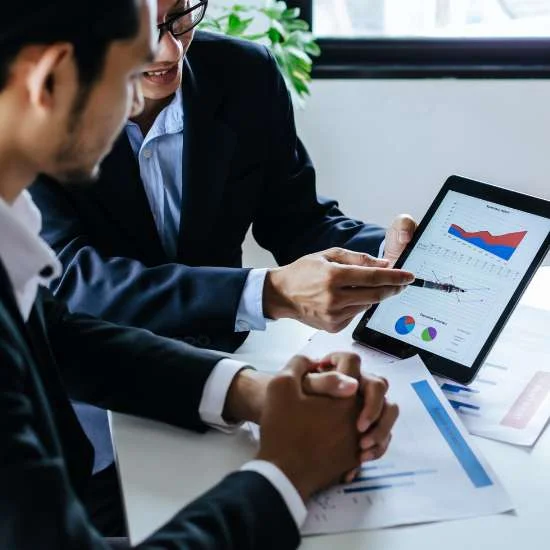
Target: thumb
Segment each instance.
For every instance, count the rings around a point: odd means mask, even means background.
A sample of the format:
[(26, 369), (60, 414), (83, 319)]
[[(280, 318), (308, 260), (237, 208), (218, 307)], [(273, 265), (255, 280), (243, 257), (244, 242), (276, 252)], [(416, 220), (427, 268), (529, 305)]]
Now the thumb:
[(399, 244), (404, 245), (409, 243), (417, 227), (417, 224), (411, 216), (407, 214), (401, 214), (395, 218), (390, 228), (388, 229), (386, 237), (394, 238)]
[(405, 213), (396, 218), (386, 232), (386, 238), (384, 256), (387, 259), (393, 264), (401, 254), (406, 246), (411, 241), (417, 225), (413, 218)]
[(302, 380), (307, 374), (316, 370), (318, 364), (305, 356), (297, 355), (292, 357), (285, 367), (279, 372), (281, 374), (289, 376), (295, 379), (298, 383), (300, 388), (302, 387)]
[(389, 263), (388, 260), (375, 258), (367, 253), (362, 253), (344, 249), (342, 248), (331, 248), (322, 253), (323, 257), (327, 260), (341, 264), (369, 267), (382, 267), (380, 268), (388, 267)]
[(359, 386), (358, 381), (350, 376), (334, 371), (308, 374), (303, 381), (303, 389), (305, 393), (314, 394), (338, 398), (348, 398), (356, 394)]

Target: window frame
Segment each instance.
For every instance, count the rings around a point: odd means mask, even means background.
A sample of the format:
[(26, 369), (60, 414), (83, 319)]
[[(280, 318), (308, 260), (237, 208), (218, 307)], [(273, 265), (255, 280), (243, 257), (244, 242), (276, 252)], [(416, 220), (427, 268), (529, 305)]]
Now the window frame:
[[(543, 38), (316, 38), (322, 51), (321, 56), (315, 59), (312, 76), (319, 79), (390, 78), (412, 78), (527, 79), (550, 79), (550, 37)], [(301, 8), (300, 17), (312, 25), (314, 0), (287, 0), (287, 6)]]

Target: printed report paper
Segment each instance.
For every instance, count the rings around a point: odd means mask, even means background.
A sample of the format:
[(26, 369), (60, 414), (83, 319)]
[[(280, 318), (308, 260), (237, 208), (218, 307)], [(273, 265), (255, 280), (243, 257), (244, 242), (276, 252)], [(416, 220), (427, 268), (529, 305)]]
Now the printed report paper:
[[(358, 345), (351, 345), (352, 350), (362, 356), (364, 370), (387, 378), (390, 384), (389, 398), (399, 404), (400, 415), (394, 429), (390, 448), (382, 459), (364, 464), (354, 482), (336, 487), (315, 496), (308, 505), (308, 516), (302, 532), (308, 534), (331, 533), (479, 516), (504, 512), (513, 508), (510, 498), (489, 465), (476, 449), (472, 439), (419, 357), (396, 361)], [(317, 360), (338, 347), (338, 336), (318, 333), (301, 353)]]
[(437, 378), (441, 388), (465, 425), (472, 434), (518, 445), (533, 446), (550, 418), (550, 311), (520, 304), (510, 319), (476, 378), (468, 387), (450, 381)]

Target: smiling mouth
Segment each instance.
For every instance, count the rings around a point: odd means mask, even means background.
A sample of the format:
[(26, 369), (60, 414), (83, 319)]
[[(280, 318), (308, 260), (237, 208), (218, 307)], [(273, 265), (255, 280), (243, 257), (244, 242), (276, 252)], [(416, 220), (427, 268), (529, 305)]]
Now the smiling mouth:
[(178, 66), (176, 65), (169, 69), (154, 71), (147, 71), (143, 73), (144, 77), (148, 80), (154, 83), (166, 84), (172, 82), (177, 75), (178, 70)]

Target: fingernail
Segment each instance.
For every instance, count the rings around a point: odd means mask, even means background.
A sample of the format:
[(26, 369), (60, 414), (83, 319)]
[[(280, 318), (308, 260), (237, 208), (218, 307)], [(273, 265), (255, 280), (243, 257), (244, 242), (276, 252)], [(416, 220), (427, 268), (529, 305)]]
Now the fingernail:
[(412, 283), (415, 279), (416, 278), (414, 274), (410, 273), (407, 273), (404, 277), (404, 282), (407, 283)]
[(373, 453), (366, 453), (362, 458), (363, 462), (369, 462), (375, 460), (375, 457)]
[(404, 231), (402, 230), (398, 232), (398, 241), (403, 244), (408, 243), (410, 240), (410, 236), (408, 231)]
[(346, 376), (344, 380), (343, 376), (342, 378), (338, 384), (337, 389), (340, 391), (348, 391), (351, 389), (355, 390), (356, 389), (358, 385), (357, 381)]

